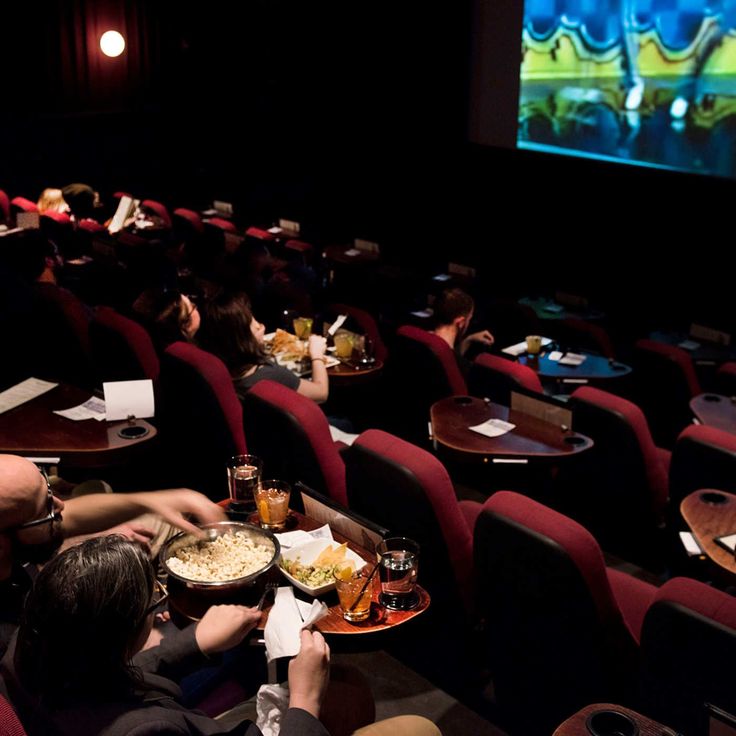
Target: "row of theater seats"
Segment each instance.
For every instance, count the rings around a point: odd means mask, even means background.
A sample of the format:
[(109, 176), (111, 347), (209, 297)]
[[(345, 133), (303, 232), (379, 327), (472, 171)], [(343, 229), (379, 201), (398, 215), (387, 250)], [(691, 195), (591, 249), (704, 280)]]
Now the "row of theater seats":
[[(275, 242), (276, 236), (267, 230), (252, 226), (241, 232), (231, 220), (220, 217), (203, 218), (198, 212), (185, 208), (176, 208), (172, 212), (161, 202), (150, 199), (145, 199), (140, 202), (140, 211), (156, 216), (163, 227), (174, 230), (183, 237), (203, 235), (209, 227), (235, 235), (241, 235), (267, 242)], [(12, 223), (19, 212), (38, 212), (37, 204), (28, 199), (20, 196), (9, 199), (6, 193), (0, 189), (0, 216), (5, 224)], [(311, 244), (295, 239), (286, 240), (285, 248), (305, 255), (311, 255), (313, 248)], [(72, 223), (69, 216), (64, 213), (48, 211), (43, 214), (63, 225)], [(101, 231), (106, 230), (102, 225), (94, 226), (94, 221), (84, 220), (82, 224), (86, 228)], [(134, 199), (133, 195), (127, 192), (118, 191), (113, 194), (113, 199), (118, 200), (125, 196)]]
[[(730, 491), (736, 488), (736, 436), (711, 427), (693, 425), (689, 410), (674, 443), (674, 452), (659, 445), (643, 410), (632, 401), (591, 386), (579, 387), (565, 405), (572, 410), (575, 430), (594, 439), (594, 447), (558, 469), (555, 481), (556, 505), (591, 529), (606, 550), (651, 569), (662, 570), (666, 563), (677, 564), (680, 543), (673, 539), (681, 528), (679, 504), (686, 495), (700, 488), (710, 487)], [(449, 346), (439, 337), (415, 327), (401, 327), (393, 349), (395, 381), (402, 391), (403, 423), (396, 430), (419, 444), (426, 436), (425, 419), (433, 402), (448, 396), (469, 394), (509, 405), (512, 391), (542, 397), (543, 391), (538, 375), (528, 367), (489, 353), (478, 354), (470, 368), (467, 383)], [(671, 385), (678, 376), (683, 383), (696, 381), (689, 356), (681, 349), (641, 340), (637, 347), (642, 357), (637, 366), (643, 373), (649, 365), (651, 372), (646, 385)], [(720, 370), (724, 380), (733, 375), (732, 365), (727, 364)], [(697, 384), (691, 390), (700, 393)]]
[[(422, 417), (426, 416), (428, 407), (437, 400), (452, 395), (468, 394), (492, 397), (495, 402), (507, 404), (510, 391), (519, 389), (542, 394), (542, 385), (536, 373), (526, 366), (514, 364), (500, 356), (483, 353), (478, 356), (466, 379), (458, 369), (455, 357), (444, 341), (420, 328), (407, 326), (398, 330), (405, 379), (412, 373), (417, 406)], [(612, 390), (631, 400), (644, 411), (655, 439), (660, 446), (671, 448), (681, 431), (693, 421), (688, 402), (703, 391), (691, 357), (685, 349), (646, 339), (635, 342), (631, 360), (633, 369), (630, 379), (614, 379), (607, 384)], [(713, 389), (728, 396), (736, 395), (736, 363), (731, 362), (720, 365), (716, 373)], [(565, 344), (585, 348), (609, 357), (605, 345), (599, 344), (597, 351), (580, 340), (567, 340)], [(598, 326), (578, 320), (568, 320), (585, 326), (585, 330), (606, 333)], [(428, 366), (424, 373), (417, 371), (417, 365)]]
[[(52, 375), (76, 383), (86, 375), (90, 387), (102, 380), (152, 379), (156, 387), (159, 422), (167, 455), (168, 482), (194, 484), (216, 499), (226, 493), (223, 465), (231, 455), (244, 452), (246, 426), (255, 439), (250, 442), (264, 456), (280, 447), (278, 473), (287, 479), (299, 477), (344, 503), (344, 471), (329, 435), (325, 416), (313, 404), (292, 393), (258, 387), (248, 398), (245, 416), (225, 366), (215, 357), (189, 344), (173, 344), (160, 361), (144, 328), (108, 307), (97, 307), (91, 320), (85, 307), (71, 293), (49, 284), (35, 285), (46, 307), (34, 333), (34, 342), (43, 348), (37, 365), (57, 369)], [(681, 433), (674, 454), (657, 446), (643, 412), (633, 402), (588, 386), (579, 388), (570, 399), (576, 430), (593, 438), (595, 446), (558, 471), (556, 506), (591, 528), (606, 550), (651, 569), (661, 569), (677, 548), (670, 538), (680, 529), (679, 504), (686, 494), (705, 486), (730, 491), (735, 486), (736, 437), (710, 427), (690, 426)], [(402, 418), (418, 420), (421, 433), (417, 445), (426, 435), (425, 417), (433, 400), (469, 392), (451, 349), (438, 337), (414, 327), (402, 327), (389, 358), (389, 380), (402, 392), (392, 410), (389, 390), (386, 399), (391, 420), (379, 425), (413, 441), (412, 431), (402, 431)], [(511, 390), (541, 394), (539, 379), (531, 369), (491, 354), (479, 354), (470, 372), (470, 392), (507, 404)], [(348, 313), (375, 342), (377, 355), (382, 359), (388, 355), (371, 315), (346, 305), (334, 305), (330, 311)], [(261, 405), (275, 403), (287, 421)], [(438, 361), (414, 353), (432, 349)], [(437, 392), (426, 394), (424, 386)]]

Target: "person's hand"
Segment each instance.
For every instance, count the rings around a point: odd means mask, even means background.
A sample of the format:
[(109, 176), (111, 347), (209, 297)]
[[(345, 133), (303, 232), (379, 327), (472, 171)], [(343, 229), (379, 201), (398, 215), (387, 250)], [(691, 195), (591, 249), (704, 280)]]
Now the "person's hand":
[(204, 532), (185, 518), (186, 514), (192, 515), (196, 520), (203, 524), (212, 523), (227, 520), (226, 514), (223, 509), (202, 494), (189, 489), (175, 489), (161, 491), (145, 492), (140, 494), (140, 502), (147, 511), (157, 514), (170, 524), (195, 535), (199, 538), (204, 538)]
[(123, 536), (132, 542), (139, 543), (150, 555), (150, 541), (155, 537), (155, 531), (144, 525), (133, 522), (128, 522), (113, 527), (105, 531), (104, 535), (118, 534)]
[(312, 334), (310, 334), (308, 345), (309, 355), (311, 359), (324, 357), (326, 349), (326, 338)]
[(472, 342), (478, 342), (483, 344), (488, 347), (492, 346), (495, 341), (494, 336), (487, 330), (481, 330), (483, 331), (476, 332), (466, 336), (465, 340)]
[(322, 635), (318, 632), (311, 632), (305, 629), (301, 633), (301, 648), (299, 654), (290, 661), (288, 678), (290, 695), (289, 707), (300, 708), (312, 714), (315, 718), (319, 717), (321, 703), (328, 685), (329, 671), (330, 650)]
[(245, 637), (256, 625), (260, 619), (262, 613), (254, 607), (250, 608), (239, 605), (219, 605), (210, 607), (196, 626), (195, 637), (200, 650), (207, 656), (229, 650), (241, 643)]

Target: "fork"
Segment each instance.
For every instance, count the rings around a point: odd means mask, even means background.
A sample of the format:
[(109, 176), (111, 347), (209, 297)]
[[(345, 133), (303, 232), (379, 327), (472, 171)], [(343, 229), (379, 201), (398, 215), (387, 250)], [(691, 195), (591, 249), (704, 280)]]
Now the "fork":
[(267, 582), (263, 593), (259, 601), (257, 606), (257, 610), (262, 610), (264, 605), (265, 600), (270, 591), (277, 589), (279, 584), (272, 582)]

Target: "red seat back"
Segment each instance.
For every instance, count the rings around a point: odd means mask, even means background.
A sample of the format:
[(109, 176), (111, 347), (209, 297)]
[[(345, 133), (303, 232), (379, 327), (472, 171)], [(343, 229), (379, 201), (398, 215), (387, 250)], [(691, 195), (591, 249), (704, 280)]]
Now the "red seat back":
[(591, 534), (576, 522), (520, 494), (500, 490), (486, 502), (475, 526), (474, 550), (480, 604), (487, 631), (487, 661), (492, 670), (496, 703), (512, 718), (520, 733), (551, 733), (555, 725), (585, 704), (596, 702), (617, 702), (633, 684), (638, 653), (636, 641), (625, 623), (611, 587), (600, 548)]
[(560, 489), (567, 497), (571, 513), (592, 532), (603, 548), (628, 560), (639, 562), (652, 570), (660, 554), (656, 546), (658, 525), (663, 522), (668, 493), (668, 468), (662, 452), (655, 446), (644, 413), (632, 402), (601, 390), (586, 386), (575, 390), (567, 406), (573, 410), (574, 429), (594, 439), (594, 446), (560, 479)]
[(12, 210), (16, 212), (37, 212), (38, 209), (36, 204), (28, 199), (20, 196), (16, 196), (10, 202)]
[(264, 460), (264, 474), (293, 483), (300, 481), (329, 496), (345, 507), (347, 502), (344, 462), (331, 436), (327, 419), (315, 402), (280, 384), (263, 379), (250, 389), (243, 399), (244, 418), (249, 445), (254, 453)]
[(689, 400), (701, 392), (699, 384), (690, 355), (683, 349), (651, 340), (639, 340), (635, 345), (633, 381), (635, 385), (635, 402), (644, 410), (657, 445), (671, 448), (677, 436), (690, 422), (692, 417), (689, 407)]
[(0, 736), (28, 736), (10, 703), (0, 694)]
[(243, 410), (226, 367), (216, 356), (185, 342), (175, 342), (166, 348), (161, 364), (160, 384), (162, 400), (161, 413), (162, 436), (172, 472), (176, 473), (177, 482), (205, 493), (216, 501), (227, 496), (226, 464), (230, 457), (247, 452), (243, 423)]
[(693, 579), (673, 577), (660, 588), (644, 619), (641, 643), (642, 667), (642, 710), (648, 715), (684, 734), (695, 736), (709, 736), (709, 720), (705, 704), (709, 703), (731, 714), (736, 714), (736, 691), (733, 686), (733, 662), (736, 657), (736, 598)]
[(160, 363), (151, 339), (147, 331), (139, 324), (119, 314), (110, 307), (100, 306), (95, 309), (94, 319), (90, 325), (90, 335), (93, 352), (101, 381), (149, 379), (157, 383), (160, 370)]
[(442, 463), (428, 452), (395, 436), (379, 430), (364, 431), (345, 454), (349, 507), (390, 530), (392, 535), (406, 536), (417, 541), (421, 548), (422, 585), (430, 591), (433, 601), (448, 616), (459, 599), (463, 600), (467, 611), (471, 611), (473, 595), (472, 534), (460, 510), (451, 479)]
[(161, 203), (154, 200), (146, 199), (141, 202), (141, 208), (149, 211), (153, 213), (162, 220), (163, 224), (168, 227), (172, 227), (172, 220), (167, 208)]
[(542, 394), (543, 390), (541, 383), (537, 374), (529, 367), (504, 358), (487, 353), (480, 353), (475, 359), (469, 374), (470, 391), (473, 396), (488, 397), (494, 402), (509, 406), (510, 402), (511, 391), (519, 391), (523, 393)]

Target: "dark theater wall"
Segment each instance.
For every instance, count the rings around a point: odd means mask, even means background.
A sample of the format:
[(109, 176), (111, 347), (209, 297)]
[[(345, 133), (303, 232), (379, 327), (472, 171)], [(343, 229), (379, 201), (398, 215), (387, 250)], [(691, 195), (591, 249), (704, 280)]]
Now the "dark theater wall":
[[(4, 10), (10, 40), (0, 46), (0, 66), (4, 71), (2, 189), (34, 199), (42, 188), (78, 180), (90, 182), (105, 195), (122, 188), (178, 206), (199, 206), (216, 197), (234, 202), (246, 220), (265, 223), (281, 215), (312, 223), (313, 235), (334, 238), (359, 236), (380, 240), (388, 253), (407, 263), (435, 252), (485, 269), (489, 289), (553, 291), (561, 286), (619, 302), (647, 302), (647, 318), (730, 309), (732, 278), (723, 264), (731, 251), (729, 221), (734, 195), (734, 182), (468, 144), (470, 50), (479, 37), (473, 2), (433, 4), (384, 0), (351, 2), (287, 0), (211, 1), (195, 8), (172, 0), (120, 2), (88, 0), (43, 0), (39, 3), (11, 3)], [(107, 19), (118, 16), (128, 32), (128, 57), (102, 62), (92, 41)], [(519, 60), (496, 54), (505, 81)], [(508, 54), (514, 57), (519, 44), (507, 39)]]

